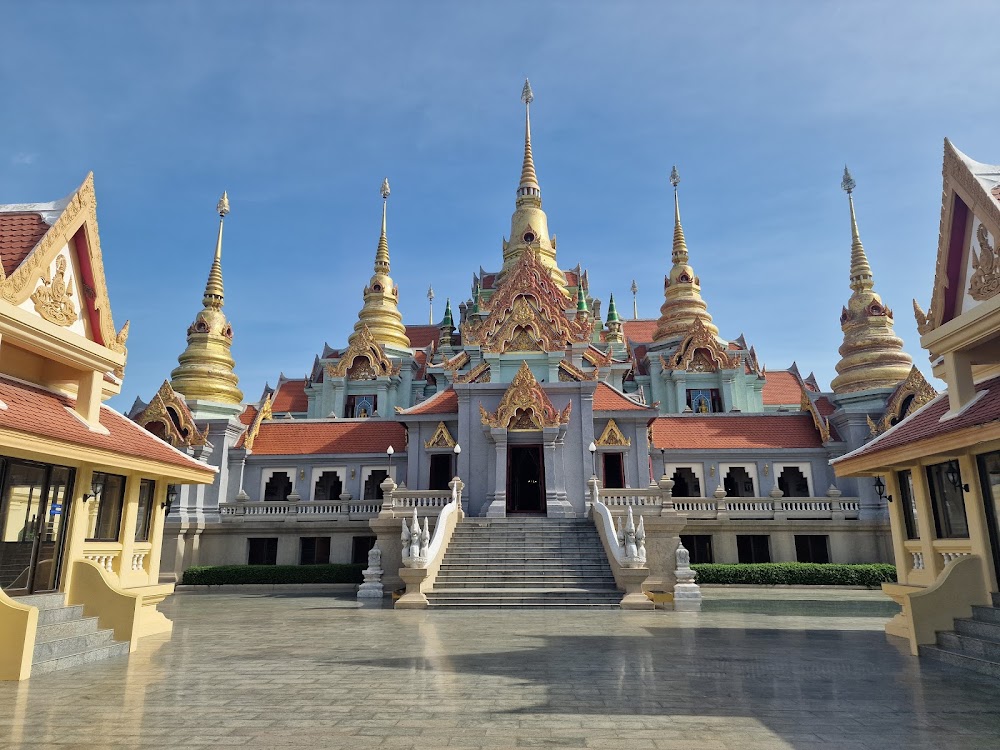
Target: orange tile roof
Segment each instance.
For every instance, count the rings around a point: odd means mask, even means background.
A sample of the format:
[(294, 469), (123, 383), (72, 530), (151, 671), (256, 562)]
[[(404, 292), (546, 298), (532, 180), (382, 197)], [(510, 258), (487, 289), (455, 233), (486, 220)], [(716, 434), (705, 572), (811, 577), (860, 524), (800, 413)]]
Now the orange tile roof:
[(374, 419), (364, 420), (346, 420), (310, 421), (277, 419), (263, 422), (253, 444), (252, 454), (257, 455), (303, 455), (336, 454), (384, 454), (391, 444), (397, 452), (403, 451), (406, 441), (405, 427), (397, 422)]
[(822, 396), (813, 401), (816, 407), (821, 416), (828, 417), (836, 411), (836, 407), (826, 396)]
[(603, 382), (599, 382), (594, 394), (594, 400), (593, 411), (627, 411), (634, 410), (645, 411), (649, 408), (632, 400), (622, 393)]
[(279, 383), (278, 388), (272, 396), (272, 412), (277, 415), (289, 413), (304, 413), (308, 411), (308, 398), (304, 390), (306, 379), (290, 379)]
[(67, 443), (206, 472), (215, 471), (208, 466), (178, 451), (129, 419), (107, 406), (101, 405), (100, 423), (109, 431), (108, 435), (92, 431), (66, 408), (73, 409), (74, 401), (67, 397), (34, 386), (0, 377), (0, 400), (8, 407), (0, 410), (0, 427)]
[(408, 415), (458, 413), (458, 401), (457, 394), (452, 387), (450, 387), (433, 395), (424, 401), (400, 413)]
[(657, 449), (677, 450), (694, 449), (767, 449), (790, 448), (822, 448), (821, 437), (809, 414), (769, 415), (703, 415), (659, 417), (652, 421), (653, 446)]
[(799, 404), (801, 400), (801, 387), (799, 379), (791, 372), (784, 370), (771, 371), (767, 370), (762, 395), (764, 405), (780, 405)]
[(658, 321), (654, 319), (641, 319), (639, 320), (623, 320), (623, 332), (626, 339), (632, 341), (639, 343), (652, 343)]
[(48, 230), (49, 226), (38, 212), (29, 213), (0, 213), (0, 263), (6, 275), (10, 275), (22, 262)]
[(440, 335), (440, 331), (436, 325), (406, 325), (405, 330), (410, 343), (411, 348), (418, 349), (422, 349), (437, 341)]
[(927, 439), (941, 436), (967, 428), (980, 426), (1000, 421), (1000, 376), (975, 385), (977, 392), (988, 391), (957, 416), (943, 421), (940, 419), (949, 411), (949, 400), (946, 392), (939, 395), (933, 400), (861, 448), (836, 460), (867, 456)]
[(253, 405), (247, 405), (241, 413), (238, 418), (241, 423), (248, 426), (252, 423), (258, 411), (257, 407)]

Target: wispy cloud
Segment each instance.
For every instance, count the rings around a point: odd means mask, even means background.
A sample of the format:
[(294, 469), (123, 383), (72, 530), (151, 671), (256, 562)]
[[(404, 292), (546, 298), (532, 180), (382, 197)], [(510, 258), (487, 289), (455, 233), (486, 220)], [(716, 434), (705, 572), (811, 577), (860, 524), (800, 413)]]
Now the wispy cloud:
[(37, 153), (19, 152), (12, 155), (11, 162), (14, 165), (22, 165), (24, 166), (33, 164), (37, 158)]

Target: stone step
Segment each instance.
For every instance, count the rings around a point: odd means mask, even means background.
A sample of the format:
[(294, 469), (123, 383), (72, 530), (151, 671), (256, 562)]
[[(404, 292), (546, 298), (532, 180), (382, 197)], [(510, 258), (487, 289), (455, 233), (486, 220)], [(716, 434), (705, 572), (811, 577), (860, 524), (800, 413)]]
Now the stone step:
[(32, 675), (34, 676), (59, 670), (72, 668), (111, 658), (128, 656), (129, 650), (129, 642), (112, 642), (106, 645), (41, 661), (34, 662), (32, 666)]
[(937, 644), (940, 648), (965, 655), (1000, 663), (1000, 643), (994, 641), (977, 638), (952, 632), (938, 632), (937, 637)]
[(39, 662), (57, 659), (67, 656), (92, 650), (113, 643), (111, 630), (100, 630), (92, 633), (51, 640), (35, 644), (33, 657), (35, 662)]
[(51, 624), (38, 626), (36, 634), (36, 644), (73, 636), (84, 635), (96, 632), (98, 628), (98, 620), (95, 616), (86, 618), (76, 618)]
[(38, 623), (39, 627), (83, 618), (83, 605), (76, 605), (47, 609), (39, 609)]
[(989, 640), (1000, 643), (1000, 624), (991, 623), (978, 621), (973, 619), (961, 618), (954, 621), (954, 632), (964, 635), (967, 635), (985, 640)]
[(974, 605), (972, 608), (972, 619), (981, 622), (1000, 624), (1000, 608), (989, 606), (980, 606)]
[(440, 587), (433, 590), (456, 589), (480, 589), (501, 590), (522, 588), (531, 586), (548, 587), (566, 587), (601, 584), (613, 586), (614, 581), (596, 581), (592, 579), (533, 579), (516, 578), (508, 580), (482, 579), (471, 579), (460, 581), (450, 579), (440, 582)]
[(444, 601), (434, 601), (429, 599), (428, 604), (429, 608), (486, 609), (620, 609), (620, 602), (572, 602), (524, 600), (470, 600), (452, 599)]
[(544, 563), (530, 563), (520, 564), (513, 562), (491, 562), (481, 564), (443, 563), (440, 569), (442, 573), (447, 572), (459, 573), (473, 571), (484, 571), (558, 573), (591, 574), (604, 575), (607, 571), (607, 564), (568, 565), (562, 562)]
[(1000, 593), (995, 592), (991, 594), (992, 604), (996, 607), (1000, 607)]
[(958, 653), (933, 645), (919, 646), (920, 655), (926, 659), (972, 671), (993, 677), (1000, 677), (1000, 664), (987, 660), (964, 654)]
[(37, 608), (41, 611), (59, 608), (65, 606), (65, 596), (61, 593), (50, 593), (46, 594), (37, 594), (25, 596), (19, 596), (14, 599), (19, 603)]

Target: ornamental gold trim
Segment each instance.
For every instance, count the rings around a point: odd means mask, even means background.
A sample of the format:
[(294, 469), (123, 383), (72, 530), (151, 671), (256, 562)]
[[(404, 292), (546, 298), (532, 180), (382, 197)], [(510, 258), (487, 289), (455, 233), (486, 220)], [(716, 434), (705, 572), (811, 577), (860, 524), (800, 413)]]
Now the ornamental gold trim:
[(558, 427), (568, 423), (572, 407), (572, 401), (561, 412), (554, 407), (547, 395), (537, 382), (526, 361), (522, 361), (522, 365), (504, 394), (495, 412), (489, 412), (480, 403), (479, 407), (482, 424), (492, 428), (506, 429), (510, 431), (536, 431), (548, 427)]
[(935, 398), (938, 394), (915, 365), (906, 378), (896, 389), (887, 403), (881, 419), (877, 422), (867, 417), (870, 432), (873, 437), (880, 435)]
[(207, 444), (208, 426), (203, 431), (199, 431), (183, 396), (175, 391), (170, 385), (169, 381), (165, 380), (147, 407), (134, 417), (134, 422), (148, 430), (151, 423), (158, 422), (164, 426), (165, 439), (175, 448), (192, 447), (199, 447)]
[(968, 293), (975, 301), (984, 301), (990, 299), (1000, 293), (1000, 259), (994, 247), (989, 241), (988, 228), (980, 221), (977, 231), (977, 240), (980, 249), (978, 254), (973, 249), (971, 261), (974, 271), (971, 277)]
[(252, 450), (253, 445), (263, 422), (273, 418), (272, 405), (272, 394), (269, 392), (253, 420), (246, 430), (244, 442), (244, 448), (248, 451)]
[(456, 442), (443, 421), (438, 423), (437, 427), (431, 438), (424, 442), (424, 449), (441, 448), (455, 448)]
[(740, 361), (719, 340), (705, 324), (701, 318), (696, 318), (691, 327), (691, 331), (682, 341), (675, 353), (668, 358), (660, 355), (662, 370), (667, 371), (712, 372), (722, 369), (737, 369)]
[(73, 295), (72, 279), (67, 279), (67, 262), (65, 256), (58, 255), (55, 262), (55, 273), (51, 275), (47, 269), (39, 280), (39, 285), (32, 294), (30, 298), (34, 304), (35, 311), (44, 319), (57, 325), (66, 327), (71, 325), (78, 320), (79, 316), (72, 299)]
[[(392, 361), (386, 356), (382, 348), (376, 341), (370, 329), (365, 325), (360, 330), (336, 364), (327, 364), (326, 373), (330, 378), (345, 377), (352, 380), (371, 380), (381, 376), (397, 375), (400, 370), (400, 365), (393, 365)], [(359, 358), (367, 360), (367, 364), (361, 361), (355, 369), (355, 361)]]
[(631, 447), (631, 440), (625, 436), (617, 425), (614, 419), (610, 419), (600, 437), (596, 442), (596, 446), (607, 447)]

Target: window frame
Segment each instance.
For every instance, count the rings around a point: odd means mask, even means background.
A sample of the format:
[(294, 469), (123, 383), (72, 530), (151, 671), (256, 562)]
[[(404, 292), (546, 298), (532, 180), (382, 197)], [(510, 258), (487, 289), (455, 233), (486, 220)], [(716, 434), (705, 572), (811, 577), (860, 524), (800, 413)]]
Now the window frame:
[[(152, 514), (155, 502), (157, 486), (155, 480), (147, 478), (140, 478), (139, 489), (137, 504), (136, 526), (135, 530), (134, 541), (144, 543), (150, 542), (150, 536), (152, 529)], [(149, 488), (144, 509), (144, 492), (145, 488)]]
[[(98, 496), (91, 498), (89, 502), (97, 502), (98, 504), (93, 526), (93, 536), (87, 536), (85, 542), (106, 542), (121, 543), (122, 523), (129, 484), (129, 476), (96, 471), (94, 475), (103, 476), (101, 492)], [(96, 535), (101, 530), (105, 504), (105, 496), (108, 490), (108, 480), (111, 476), (121, 480), (121, 489), (117, 503), (117, 519), (114, 525), (115, 530), (113, 536), (104, 537)]]
[[(953, 460), (927, 465), (925, 473), (928, 485), (929, 498), (935, 525), (935, 536), (939, 539), (969, 539), (968, 517), (965, 502), (965, 493), (962, 487), (966, 480), (961, 474), (961, 466), (957, 460)], [(953, 464), (959, 478), (959, 487), (954, 487), (946, 476), (948, 469)], [(951, 513), (955, 510), (961, 510), (960, 520), (964, 526), (964, 534), (957, 532), (955, 521), (959, 519)]]

